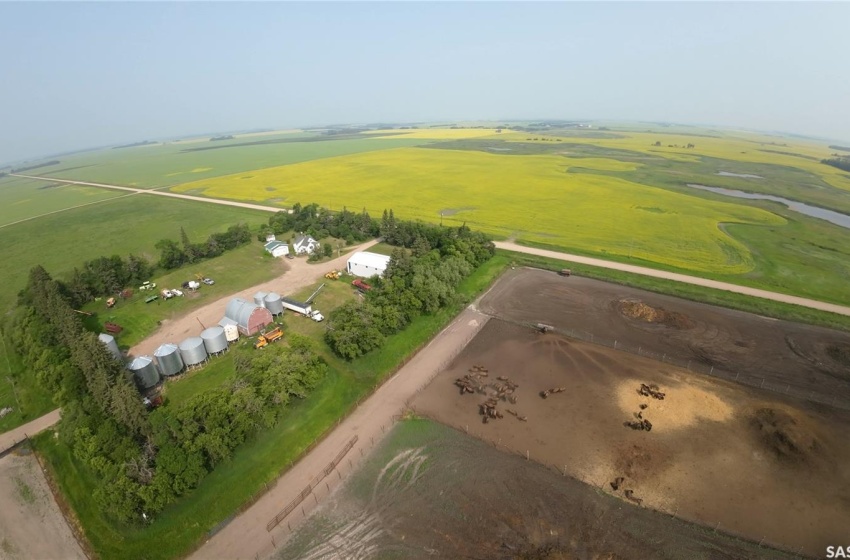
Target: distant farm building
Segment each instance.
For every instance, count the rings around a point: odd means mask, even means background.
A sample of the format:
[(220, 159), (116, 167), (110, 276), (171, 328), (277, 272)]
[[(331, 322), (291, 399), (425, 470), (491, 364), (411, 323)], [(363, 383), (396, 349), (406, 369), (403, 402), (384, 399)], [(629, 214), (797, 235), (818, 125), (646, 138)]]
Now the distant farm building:
[(246, 336), (250, 336), (260, 331), (267, 325), (273, 323), (273, 318), (271, 312), (263, 307), (239, 298), (235, 298), (230, 301), (226, 307), (225, 315), (219, 323), (220, 327), (227, 327), (227, 325), (236, 325), (240, 333)]
[(264, 245), (266, 251), (274, 257), (282, 257), (289, 254), (289, 248), (288, 244), (280, 241), (275, 240), (271, 240)]
[(382, 276), (392, 258), (390, 256), (367, 252), (356, 252), (347, 260), (347, 272), (352, 275), (369, 278), (376, 275)]
[(311, 254), (320, 247), (320, 243), (310, 236), (304, 235), (300, 235), (294, 239), (293, 245), (296, 254)]

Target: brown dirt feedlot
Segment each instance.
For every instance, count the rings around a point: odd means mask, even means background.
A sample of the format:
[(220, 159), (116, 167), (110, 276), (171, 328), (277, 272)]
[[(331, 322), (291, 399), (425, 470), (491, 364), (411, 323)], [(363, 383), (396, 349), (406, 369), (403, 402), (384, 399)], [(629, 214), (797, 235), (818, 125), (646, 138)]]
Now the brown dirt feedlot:
[[(659, 361), (552, 334), (539, 334), (528, 327), (492, 319), (456, 360), (413, 402), (416, 411), (521, 453), (529, 452), (531, 459), (560, 468), (579, 479), (622, 497), (627, 488), (647, 506), (748, 537), (822, 557), (826, 546), (846, 542), (850, 525), (850, 412), (795, 400), (776, 393), (700, 375)], [(578, 278), (563, 279), (540, 271), (518, 271), (506, 277), (482, 300), (481, 309), (500, 317), (604, 332), (635, 345), (641, 343), (686, 356), (695, 346), (715, 357), (757, 372), (760, 364), (775, 366), (770, 375), (797, 376), (814, 388), (828, 383), (847, 394), (838, 367), (829, 372), (796, 355), (784, 342), (785, 336), (799, 342), (803, 354), (846, 340), (846, 335), (734, 313), (671, 298)], [(486, 399), (480, 393), (462, 395), (453, 382), (476, 364), (489, 368), (488, 383), (503, 375), (519, 385), (516, 404), (498, 402), (504, 417), (483, 424), (477, 406)], [(685, 316), (652, 323), (624, 317), (621, 301), (630, 299)], [(652, 423), (651, 431), (636, 431), (623, 426), (639, 412)], [(663, 400), (637, 394), (641, 383), (656, 384), (666, 394)], [(567, 390), (542, 399), (538, 392), (563, 385)], [(626, 479), (616, 493), (609, 483), (619, 477)], [(529, 419), (526, 423), (507, 413), (508, 408)], [(683, 323), (694, 323), (690, 330), (681, 329)]]

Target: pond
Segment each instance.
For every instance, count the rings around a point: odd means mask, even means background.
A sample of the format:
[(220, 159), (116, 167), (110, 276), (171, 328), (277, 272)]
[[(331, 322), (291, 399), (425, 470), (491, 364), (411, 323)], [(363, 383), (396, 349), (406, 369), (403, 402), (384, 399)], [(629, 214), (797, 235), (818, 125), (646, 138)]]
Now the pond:
[(715, 174), (719, 176), (732, 177), (742, 178), (757, 179), (763, 179), (764, 177), (758, 175), (750, 174), (742, 174), (730, 172), (722, 171)]
[(768, 200), (778, 202), (783, 204), (791, 210), (802, 214), (821, 219), (842, 227), (850, 229), (850, 215), (844, 214), (776, 196), (752, 193), (736, 190), (713, 187), (695, 184), (687, 184), (688, 187), (713, 192), (717, 194), (739, 198), (755, 200)]

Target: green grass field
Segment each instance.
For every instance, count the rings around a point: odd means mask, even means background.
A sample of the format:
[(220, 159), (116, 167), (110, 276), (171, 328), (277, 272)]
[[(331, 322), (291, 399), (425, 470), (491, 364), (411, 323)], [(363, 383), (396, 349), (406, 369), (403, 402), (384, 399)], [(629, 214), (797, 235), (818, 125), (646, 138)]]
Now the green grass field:
[(2, 203), (0, 207), (0, 231), (20, 221), (34, 218), (55, 212), (60, 212), (73, 207), (93, 204), (119, 196), (124, 196), (121, 192), (71, 185), (60, 185), (46, 181), (42, 181), (11, 177), (0, 178), (0, 199)]
[[(254, 169), (295, 163), (317, 159), (389, 148), (420, 145), (434, 140), (415, 138), (396, 138), (391, 136), (376, 138), (365, 135), (353, 137), (344, 136), (339, 139), (328, 139), (305, 133), (290, 133), (270, 136), (238, 137), (233, 140), (216, 142), (205, 141), (172, 143), (86, 153), (62, 158), (60, 164), (34, 170), (30, 174), (66, 179), (107, 183), (145, 188), (173, 185), (193, 180), (249, 171)], [(267, 142), (282, 139), (280, 143), (255, 144), (251, 142)]]

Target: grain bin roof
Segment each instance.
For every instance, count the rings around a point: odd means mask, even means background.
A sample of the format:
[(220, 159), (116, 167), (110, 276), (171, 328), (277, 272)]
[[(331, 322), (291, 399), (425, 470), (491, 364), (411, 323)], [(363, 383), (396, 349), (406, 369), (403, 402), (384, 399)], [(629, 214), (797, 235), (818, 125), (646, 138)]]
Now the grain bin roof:
[(236, 322), (237, 326), (247, 329), (249, 320), (253, 312), (258, 308), (262, 309), (263, 308), (253, 303), (239, 298), (235, 298), (229, 302), (226, 308), (225, 316), (230, 319)]

